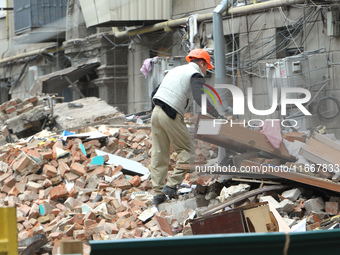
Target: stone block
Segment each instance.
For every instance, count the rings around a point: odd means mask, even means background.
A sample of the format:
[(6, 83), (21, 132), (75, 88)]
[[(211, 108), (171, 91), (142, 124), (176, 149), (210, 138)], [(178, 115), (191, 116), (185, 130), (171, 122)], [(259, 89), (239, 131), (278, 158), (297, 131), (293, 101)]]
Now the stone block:
[(307, 213), (315, 212), (319, 212), (324, 210), (325, 208), (325, 204), (322, 198), (320, 197), (316, 197), (318, 198), (313, 198), (306, 201), (304, 204), (305, 210), (306, 208)]
[(299, 188), (295, 188), (295, 189), (288, 190), (283, 192), (282, 195), (283, 197), (288, 199), (294, 202), (295, 201), (298, 199), (302, 192), (301, 191)]

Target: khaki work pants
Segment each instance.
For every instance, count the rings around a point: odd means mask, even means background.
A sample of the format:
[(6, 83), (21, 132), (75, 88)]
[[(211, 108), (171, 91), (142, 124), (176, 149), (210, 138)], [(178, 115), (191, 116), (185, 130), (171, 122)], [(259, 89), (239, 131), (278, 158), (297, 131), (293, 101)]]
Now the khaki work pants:
[[(183, 116), (177, 113), (175, 119), (169, 118), (160, 106), (156, 105), (153, 111), (151, 119), (152, 133), (152, 144), (151, 167), (151, 177), (154, 193), (154, 195), (165, 195), (162, 191), (167, 175), (169, 165), (170, 153), (170, 145), (171, 143), (178, 156), (177, 164), (190, 164), (190, 149), (192, 142), (189, 131), (184, 123)], [(173, 188), (182, 183), (186, 173), (185, 170), (174, 169), (173, 175), (169, 176), (166, 185)]]

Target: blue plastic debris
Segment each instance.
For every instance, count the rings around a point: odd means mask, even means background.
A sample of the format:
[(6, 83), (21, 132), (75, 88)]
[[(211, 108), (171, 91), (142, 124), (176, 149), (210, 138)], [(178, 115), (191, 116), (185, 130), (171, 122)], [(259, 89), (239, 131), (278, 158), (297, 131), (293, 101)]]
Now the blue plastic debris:
[(101, 156), (96, 156), (95, 158), (94, 156), (89, 164), (90, 165), (104, 165), (104, 158)]
[(81, 150), (84, 155), (87, 156), (87, 154), (83, 144), (80, 144)]
[(46, 213), (44, 208), (41, 203), (39, 206), (40, 214), (42, 215), (46, 215), (44, 214)]
[(61, 136), (65, 136), (74, 135), (75, 133), (65, 130), (63, 131)]

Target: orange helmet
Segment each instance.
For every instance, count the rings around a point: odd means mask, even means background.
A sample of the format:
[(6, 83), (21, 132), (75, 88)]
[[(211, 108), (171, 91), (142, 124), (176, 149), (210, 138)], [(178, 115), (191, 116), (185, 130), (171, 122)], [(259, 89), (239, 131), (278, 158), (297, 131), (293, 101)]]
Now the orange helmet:
[(208, 70), (212, 69), (213, 67), (210, 61), (210, 57), (209, 53), (202, 49), (194, 49), (186, 56), (186, 60), (190, 63), (191, 59), (197, 58), (195, 59), (204, 59), (205, 61), (208, 65)]

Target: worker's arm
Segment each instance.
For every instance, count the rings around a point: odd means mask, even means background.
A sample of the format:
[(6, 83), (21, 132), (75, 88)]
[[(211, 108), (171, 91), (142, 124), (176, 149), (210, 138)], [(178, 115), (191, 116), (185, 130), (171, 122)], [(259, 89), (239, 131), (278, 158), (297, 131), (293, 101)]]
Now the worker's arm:
[[(191, 79), (191, 87), (193, 95), (193, 97), (197, 104), (201, 107), (201, 95), (204, 94), (203, 87), (203, 83), (204, 85), (205, 81), (202, 75), (197, 73), (193, 75)], [(216, 118), (225, 118), (219, 114), (215, 107), (211, 104), (209, 100), (207, 100), (207, 112), (212, 116)]]

